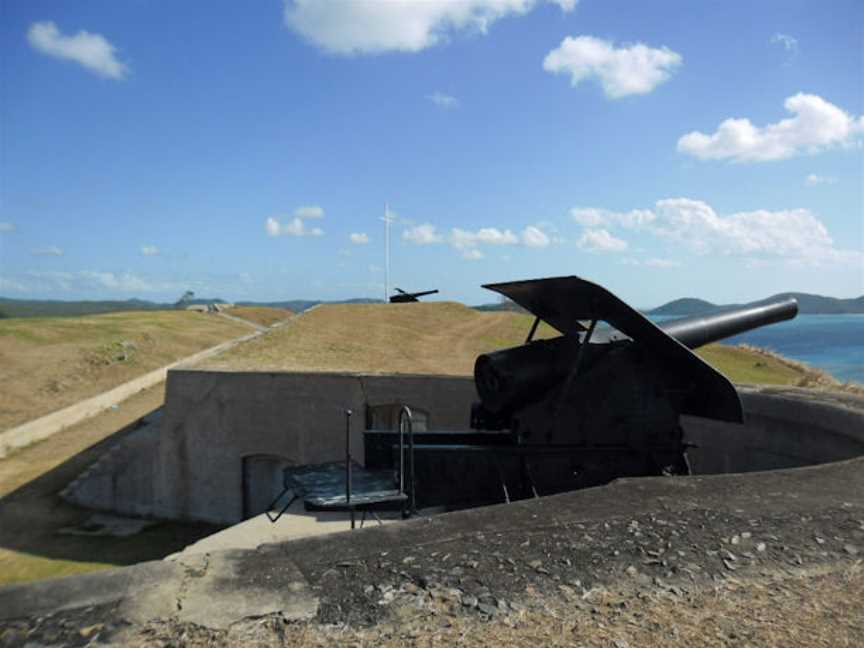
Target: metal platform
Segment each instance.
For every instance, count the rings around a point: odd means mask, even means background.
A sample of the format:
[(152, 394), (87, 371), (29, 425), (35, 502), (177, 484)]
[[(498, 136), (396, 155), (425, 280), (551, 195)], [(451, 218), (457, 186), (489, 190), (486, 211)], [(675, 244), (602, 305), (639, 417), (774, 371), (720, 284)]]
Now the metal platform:
[(408, 499), (407, 494), (400, 491), (393, 470), (368, 470), (352, 460), (351, 465), (351, 488), (349, 501), (346, 494), (346, 468), (344, 462), (334, 462), (325, 464), (291, 467), (284, 469), (284, 486), (292, 489), (297, 496), (302, 497), (307, 510), (349, 510), (378, 505), (383, 508), (392, 507), (400, 508)]

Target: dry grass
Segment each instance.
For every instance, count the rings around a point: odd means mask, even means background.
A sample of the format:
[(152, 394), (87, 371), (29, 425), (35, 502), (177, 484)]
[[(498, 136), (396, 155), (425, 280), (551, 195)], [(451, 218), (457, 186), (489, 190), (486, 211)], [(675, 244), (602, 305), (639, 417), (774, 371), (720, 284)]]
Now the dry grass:
[(744, 384), (797, 385), (803, 375), (803, 367), (793, 367), (785, 364), (777, 357), (771, 357), (758, 353), (754, 350), (737, 346), (731, 346), (719, 344), (712, 344), (695, 351), (699, 356), (709, 364), (737, 383)]
[(588, 648), (641, 648), (710, 646), (725, 647), (751, 646), (818, 647), (860, 647), (864, 633), (864, 578), (859, 565), (840, 571), (727, 580), (713, 587), (678, 596), (661, 591), (617, 592), (594, 589), (584, 596), (563, 585), (560, 596), (539, 597), (533, 592), (527, 592), (532, 608), (487, 620), (475, 615), (460, 614), (447, 605), (421, 610), (406, 608), (398, 610), (393, 621), (368, 628), (285, 623), (271, 616), (239, 623), (224, 632), (166, 621), (154, 622), (123, 637), (127, 646), (185, 645), (190, 647), (243, 645), (315, 647), (334, 646), (398, 648), (404, 647), (421, 648), (460, 646), (482, 648), (505, 646), (533, 648), (581, 646)]
[[(201, 363), (202, 368), (232, 370), (354, 371), (372, 373), (412, 373), (458, 375), (471, 375), (476, 356), (481, 353), (523, 343), (533, 319), (528, 315), (498, 312), (479, 312), (456, 302), (372, 305), (325, 305), (305, 313), (290, 325), (272, 331), (261, 337)], [(537, 337), (550, 337), (558, 334), (546, 325), (538, 329)]]
[(843, 382), (839, 381), (825, 371), (813, 367), (801, 362), (787, 358), (772, 351), (750, 345), (742, 344), (736, 347), (745, 352), (756, 356), (764, 362), (772, 362), (797, 375), (797, 381), (793, 384), (802, 387), (846, 392), (864, 397), (864, 385), (853, 382)]
[(138, 376), (220, 343), (249, 333), (248, 327), (221, 317), (189, 311), (144, 311), (64, 318), (19, 318), (0, 320), (0, 418), (0, 429), (6, 429), (101, 393)]
[(259, 306), (234, 306), (226, 311), (229, 314), (262, 326), (270, 326), (288, 319), (295, 313), (287, 309)]
[[(471, 375), (477, 354), (522, 344), (533, 320), (532, 316), (509, 312), (479, 312), (457, 303), (431, 302), (414, 304), (369, 305), (324, 305), (304, 314), (290, 324), (201, 363), (200, 368), (224, 370), (269, 371), (352, 371), (368, 373), (410, 373), (456, 375)], [(823, 372), (771, 353), (750, 347), (736, 347), (714, 344), (699, 350), (697, 354), (736, 383), (755, 384), (842, 387)], [(556, 336), (557, 332), (544, 324), (538, 330), (537, 338)]]
[(392, 647), (401, 646), (462, 646), (482, 648), (489, 646), (573, 646), (626, 648), (672, 646), (772, 646), (827, 647), (860, 646), (864, 633), (864, 573), (858, 567), (844, 571), (818, 575), (732, 580), (684, 598), (657, 592), (639, 595), (601, 590), (586, 599), (563, 592), (560, 598), (548, 597), (530, 610), (487, 622), (474, 617), (428, 617), (421, 622), (379, 626), (368, 630), (351, 630), (307, 628), (305, 635), (293, 646), (351, 645)]

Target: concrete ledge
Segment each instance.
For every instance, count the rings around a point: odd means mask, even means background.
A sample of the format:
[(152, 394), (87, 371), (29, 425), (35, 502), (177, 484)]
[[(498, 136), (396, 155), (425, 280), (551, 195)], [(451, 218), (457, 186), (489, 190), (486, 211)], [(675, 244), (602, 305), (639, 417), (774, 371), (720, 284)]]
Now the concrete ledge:
[(256, 551), (223, 551), (186, 557), (176, 562), (155, 561), (122, 568), (34, 583), (0, 587), (0, 620), (36, 616), (45, 616), (82, 607), (109, 606), (113, 608), (112, 616), (136, 623), (145, 623), (154, 619), (172, 618), (212, 628), (225, 628), (246, 617), (278, 613), (290, 620), (310, 619), (317, 613), (318, 600), (312, 593), (304, 577), (294, 564), (280, 556), (275, 561), (271, 550)]
[(101, 412), (139, 392), (165, 380), (169, 370), (190, 363), (194, 363), (261, 335), (263, 331), (257, 332), (220, 344), (150, 372), (103, 393), (13, 428), (0, 432), (0, 458), (5, 457), (11, 450), (29, 445), (45, 439), (64, 429)]

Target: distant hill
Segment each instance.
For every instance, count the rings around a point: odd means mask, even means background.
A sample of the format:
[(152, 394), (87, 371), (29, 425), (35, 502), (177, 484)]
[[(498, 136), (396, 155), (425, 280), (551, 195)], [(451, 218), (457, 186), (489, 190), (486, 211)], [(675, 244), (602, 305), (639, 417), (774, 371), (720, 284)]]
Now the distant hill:
[[(0, 297), (0, 318), (35, 317), (55, 317), (76, 316), (138, 310), (150, 311), (157, 310), (175, 310), (175, 304), (155, 302), (140, 299), (95, 301), (87, 300), (76, 301), (54, 300), (23, 300)], [(864, 314), (864, 296), (851, 299), (840, 299), (804, 293), (779, 293), (769, 298), (744, 304), (728, 304), (720, 305), (696, 298), (678, 299), (645, 312), (649, 314), (685, 316), (719, 312), (744, 306), (755, 306), (779, 299), (794, 297), (798, 300), (801, 314)], [(285, 309), (298, 313), (320, 304), (370, 304), (383, 303), (381, 299), (363, 298), (327, 301), (319, 300), (292, 300), (265, 302), (247, 301), (234, 302), (239, 306), (260, 306)], [(474, 306), (474, 310), (482, 312), (526, 312), (510, 300), (504, 302)], [(187, 301), (187, 305), (196, 304), (229, 303), (224, 299), (218, 298), (197, 298)]]
[(527, 313), (527, 309), (521, 308), (523, 307), (508, 299), (501, 302), (489, 304), (484, 304), (472, 307), (475, 310), (482, 312), (506, 312)]
[(281, 308), (291, 310), (292, 312), (299, 313), (321, 304), (368, 304), (383, 303), (381, 299), (363, 298), (351, 298), (353, 299), (331, 301), (311, 300), (295, 300), (271, 302), (260, 302), (242, 301), (236, 302), (237, 305), (244, 306), (265, 306), (273, 308)]
[[(92, 301), (87, 300), (77, 301), (53, 300), (23, 300), (0, 297), (0, 318), (37, 317), (65, 317), (131, 311), (176, 310), (175, 304), (155, 302), (139, 299)], [(285, 309), (298, 313), (320, 303), (345, 303), (354, 304), (381, 303), (381, 300), (365, 298), (355, 298), (346, 300), (327, 302), (316, 300), (295, 300), (276, 302), (257, 302), (247, 301), (235, 302), (238, 306), (262, 306)], [(195, 298), (184, 302), (184, 306), (198, 304), (230, 303), (223, 299), (217, 298)]]
[(777, 294), (761, 300), (745, 303), (720, 305), (696, 298), (684, 298), (675, 300), (646, 312), (653, 315), (671, 315), (686, 316), (716, 313), (738, 308), (764, 305), (771, 302), (792, 297), (798, 301), (800, 314), (864, 314), (864, 296), (856, 298), (842, 299), (804, 293), (788, 292)]
[[(22, 317), (65, 317), (132, 311), (176, 310), (175, 303), (161, 303), (138, 299), (93, 301), (87, 300), (76, 301), (56, 300), (21, 300), (0, 297), (0, 312), (11, 318)], [(207, 299), (203, 297), (186, 301), (185, 305), (219, 303), (228, 303), (220, 298)]]
[(0, 311), (10, 318), (23, 317), (46, 317), (75, 316), (137, 310), (165, 310), (167, 306), (136, 299), (121, 301), (73, 301), (51, 300), (21, 300), (4, 298), (0, 297)]

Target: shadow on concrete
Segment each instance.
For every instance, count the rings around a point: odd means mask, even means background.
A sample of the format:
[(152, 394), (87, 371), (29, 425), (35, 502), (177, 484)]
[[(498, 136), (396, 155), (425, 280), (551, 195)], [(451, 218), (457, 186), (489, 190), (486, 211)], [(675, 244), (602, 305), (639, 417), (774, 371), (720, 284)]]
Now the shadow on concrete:
[(60, 529), (80, 525), (95, 512), (70, 504), (60, 498), (60, 491), (103, 454), (122, 441), (142, 425), (142, 419), (138, 419), (0, 498), (0, 558), (4, 566), (0, 583), (79, 572), (75, 565), (65, 566), (59, 565), (54, 569), (47, 565), (17, 565), (15, 560), (2, 555), (2, 549), (27, 554), (27, 558), (39, 557), (54, 560), (115, 565), (127, 565), (148, 560), (159, 559), (217, 531), (223, 527), (204, 523), (161, 522), (129, 537), (93, 536), (73, 536), (58, 533)]

